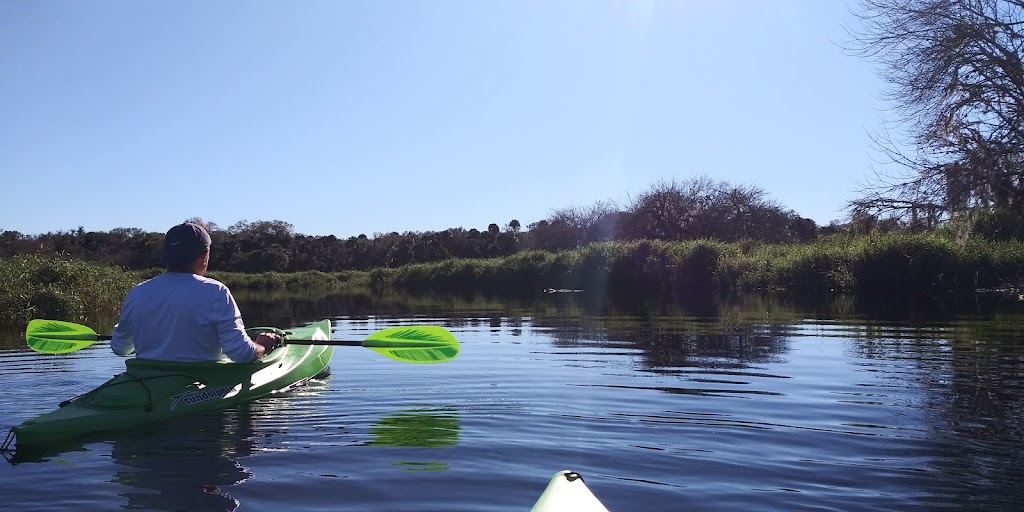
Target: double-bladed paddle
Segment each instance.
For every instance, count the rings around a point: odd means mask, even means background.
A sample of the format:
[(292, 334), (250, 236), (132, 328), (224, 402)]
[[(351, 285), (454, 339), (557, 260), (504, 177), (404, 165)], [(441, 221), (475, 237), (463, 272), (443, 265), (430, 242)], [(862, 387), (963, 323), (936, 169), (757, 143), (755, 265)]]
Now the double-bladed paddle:
[[(445, 328), (437, 326), (399, 326), (381, 330), (371, 334), (363, 340), (311, 340), (284, 338), (284, 345), (363, 346), (394, 360), (412, 363), (436, 363), (448, 361), (455, 358), (459, 352), (459, 344), (455, 337)], [(36, 352), (51, 354), (65, 354), (82, 349), (98, 341), (111, 339), (110, 335), (100, 335), (87, 326), (73, 323), (55, 320), (34, 319), (29, 322), (25, 335), (28, 346)]]

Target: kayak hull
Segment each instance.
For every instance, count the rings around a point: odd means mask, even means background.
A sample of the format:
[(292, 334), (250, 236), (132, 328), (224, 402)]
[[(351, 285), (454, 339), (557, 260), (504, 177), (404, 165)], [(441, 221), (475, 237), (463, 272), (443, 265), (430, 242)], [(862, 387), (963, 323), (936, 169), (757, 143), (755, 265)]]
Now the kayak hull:
[(610, 512), (588, 488), (581, 475), (573, 471), (564, 470), (555, 474), (531, 510), (531, 512)]
[[(286, 344), (253, 363), (237, 364), (226, 360), (193, 363), (153, 361), (134, 358), (126, 360), (126, 370), (91, 391), (65, 402), (56, 410), (25, 421), (13, 429), (19, 450), (28, 447), (56, 440), (77, 437), (92, 433), (147, 424), (229, 406), (271, 394), (301, 383), (326, 371), (333, 353), (333, 346), (307, 345), (290, 345)], [(330, 320), (322, 320), (306, 326), (287, 330), (287, 338), (311, 340), (330, 340)]]

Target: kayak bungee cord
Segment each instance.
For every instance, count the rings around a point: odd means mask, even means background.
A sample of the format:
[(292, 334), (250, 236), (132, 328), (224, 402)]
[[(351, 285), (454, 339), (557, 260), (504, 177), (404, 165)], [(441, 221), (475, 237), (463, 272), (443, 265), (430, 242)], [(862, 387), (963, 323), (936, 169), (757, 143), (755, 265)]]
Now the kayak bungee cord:
[[(126, 372), (121, 375), (129, 379), (115, 382), (107, 382), (92, 390), (65, 400), (59, 403), (57, 407), (62, 408), (79, 399), (95, 393), (101, 390), (117, 385), (129, 383), (138, 383), (145, 391), (147, 395), (147, 404), (144, 408), (144, 412), (151, 412), (153, 408), (153, 400), (152, 393), (145, 381), (148, 379), (153, 379), (169, 377), (181, 377), (194, 380), (193, 384), (206, 385), (206, 381), (194, 376), (180, 373), (174, 374), (157, 375), (148, 377), (138, 377)], [(105, 407), (100, 405), (92, 404), (99, 407)], [(120, 375), (114, 375), (115, 378)]]
[(9, 447), (11, 443), (15, 437), (13, 426), (9, 431), (5, 439), (1, 445), (0, 443), (0, 452), (4, 453), (6, 459), (6, 453), (12, 451)]

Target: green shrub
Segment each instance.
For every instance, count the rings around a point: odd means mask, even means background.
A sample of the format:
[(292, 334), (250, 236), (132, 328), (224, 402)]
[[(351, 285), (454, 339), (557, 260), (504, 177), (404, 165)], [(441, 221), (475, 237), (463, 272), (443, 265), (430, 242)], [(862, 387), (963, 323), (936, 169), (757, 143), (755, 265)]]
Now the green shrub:
[(1024, 241), (989, 242), (973, 241), (961, 248), (953, 237), (938, 233), (840, 234), (803, 244), (770, 244), (748, 241), (730, 243), (708, 240), (670, 242), (650, 240), (596, 243), (577, 249), (557, 252), (529, 251), (502, 258), (482, 260), (455, 260), (374, 271), (374, 283), (412, 289), (467, 292), (536, 293), (546, 289), (577, 289), (624, 298), (702, 295), (714, 290), (723, 291), (764, 290), (814, 295), (834, 291), (851, 291), (863, 293), (943, 294), (1015, 286), (1024, 281)]
[(25, 322), (33, 318), (50, 318), (72, 321), (78, 320), (88, 313), (107, 310), (116, 310), (131, 287), (142, 279), (139, 274), (125, 271), (115, 266), (81, 261), (60, 256), (38, 255), (22, 255), (0, 260), (0, 281), (6, 284), (0, 288), (0, 322), (11, 326)]
[(276, 272), (267, 272), (252, 274), (232, 272), (211, 272), (207, 275), (222, 282), (230, 288), (235, 289), (243, 288), (250, 289), (334, 289), (358, 284), (363, 286), (369, 282), (369, 276), (368, 272), (352, 271), (329, 273), (315, 271), (308, 271), (288, 273)]

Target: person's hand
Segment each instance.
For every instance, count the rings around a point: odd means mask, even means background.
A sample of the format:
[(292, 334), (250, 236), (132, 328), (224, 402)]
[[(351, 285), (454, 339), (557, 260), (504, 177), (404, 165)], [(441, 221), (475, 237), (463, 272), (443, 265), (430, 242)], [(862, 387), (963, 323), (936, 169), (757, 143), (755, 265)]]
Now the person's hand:
[(255, 343), (264, 347), (267, 354), (268, 353), (279, 346), (281, 338), (278, 334), (270, 332), (260, 333), (254, 341)]

